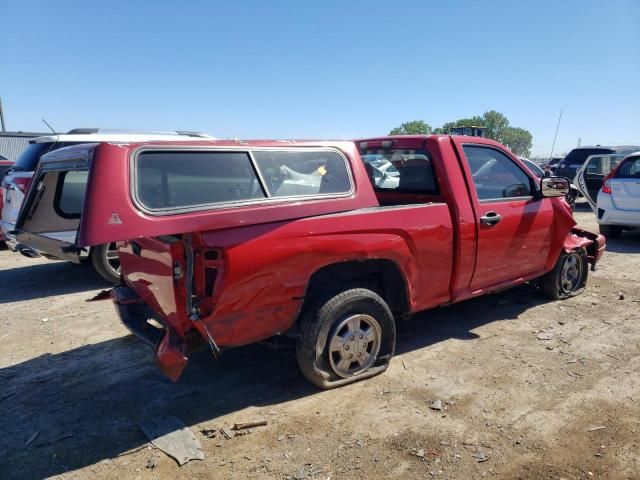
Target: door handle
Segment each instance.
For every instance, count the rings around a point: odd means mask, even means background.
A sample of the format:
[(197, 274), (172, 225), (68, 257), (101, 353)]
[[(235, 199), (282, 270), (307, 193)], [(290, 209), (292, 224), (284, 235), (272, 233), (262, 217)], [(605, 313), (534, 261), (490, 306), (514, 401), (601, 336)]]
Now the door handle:
[(500, 222), (502, 217), (501, 216), (501, 215), (494, 211), (489, 211), (484, 215), (480, 217), (480, 222), (483, 224), (490, 226), (494, 226)]

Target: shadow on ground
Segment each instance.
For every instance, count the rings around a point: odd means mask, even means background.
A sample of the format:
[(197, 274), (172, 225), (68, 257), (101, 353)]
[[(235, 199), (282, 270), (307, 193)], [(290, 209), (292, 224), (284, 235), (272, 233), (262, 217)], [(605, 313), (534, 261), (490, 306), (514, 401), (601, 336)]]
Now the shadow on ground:
[[(108, 288), (111, 284), (100, 278), (89, 263), (77, 264), (61, 261), (51, 261), (46, 263), (41, 263), (0, 270), (0, 305), (40, 298), (98, 289), (103, 288)], [(11, 252), (5, 252), (4, 255), (19, 255)]]
[[(0, 370), (0, 432), (0, 470), (2, 478), (41, 478), (89, 466), (145, 444), (147, 440), (138, 426), (160, 413), (176, 415), (188, 425), (214, 420), (220, 416), (252, 406), (270, 406), (319, 393), (298, 373), (293, 348), (274, 350), (259, 344), (228, 351), (216, 362), (206, 350), (193, 354), (183, 377), (175, 384), (163, 377), (152, 364), (151, 351), (134, 337), (126, 336), (52, 355), (48, 354)], [(488, 323), (516, 318), (520, 312), (545, 301), (531, 286), (523, 286), (505, 293), (476, 299), (456, 305), (430, 311), (398, 325), (398, 354), (426, 347), (451, 338), (473, 340), (478, 338), (471, 330)], [(29, 445), (24, 445), (35, 432), (40, 432)]]
[(624, 231), (620, 238), (615, 239), (607, 238), (607, 246), (606, 250), (610, 252), (629, 254), (636, 254), (640, 253), (640, 229)]

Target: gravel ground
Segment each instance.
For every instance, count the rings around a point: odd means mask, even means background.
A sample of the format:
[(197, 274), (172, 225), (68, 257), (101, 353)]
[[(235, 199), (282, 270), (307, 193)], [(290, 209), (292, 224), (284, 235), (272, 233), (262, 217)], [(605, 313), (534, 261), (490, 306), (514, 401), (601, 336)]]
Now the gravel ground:
[[(193, 355), (184, 376), (174, 385), (153, 367), (150, 350), (121, 327), (110, 303), (84, 301), (106, 286), (87, 265), (28, 259), (4, 250), (0, 257), (0, 478), (68, 478), (203, 479), (258, 478), (295, 479), (450, 478), (567, 478), (640, 478), (640, 231), (613, 241), (583, 295), (561, 302), (545, 301), (531, 285), (423, 313), (399, 325), (397, 355), (385, 375), (326, 393), (309, 386), (298, 371), (291, 345), (255, 345), (228, 351), (216, 362), (206, 350)], [(202, 443), (206, 459), (181, 466), (148, 443), (139, 426), (162, 414), (180, 417)], [(231, 439), (205, 437), (201, 432), (256, 419), (267, 419), (268, 424)], [(583, 227), (596, 228), (593, 215), (581, 204), (575, 217)], [(438, 399), (442, 410), (429, 408)]]

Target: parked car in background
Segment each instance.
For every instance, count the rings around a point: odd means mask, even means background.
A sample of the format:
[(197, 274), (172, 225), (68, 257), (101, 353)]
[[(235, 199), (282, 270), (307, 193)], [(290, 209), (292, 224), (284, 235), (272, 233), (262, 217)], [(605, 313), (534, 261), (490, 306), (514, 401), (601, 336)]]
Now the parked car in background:
[(544, 171), (550, 171), (553, 175), (555, 168), (555, 166), (565, 157), (553, 157), (550, 161), (546, 163), (543, 167)]
[(587, 146), (585, 147), (577, 147), (570, 151), (562, 160), (557, 163), (553, 169), (553, 174), (557, 176), (562, 176), (571, 180), (575, 177), (578, 170), (590, 155), (601, 154), (609, 154), (616, 153), (614, 149), (609, 147), (596, 146), (594, 147)]
[[(568, 193), (569, 180), (556, 177), (536, 178), (511, 152), (497, 142), (479, 137), (437, 135), (371, 138), (354, 142), (201, 141), (79, 145), (52, 152), (42, 158), (16, 225), (17, 239), (39, 250), (58, 252), (77, 262), (80, 250), (118, 241), (123, 283), (110, 291), (122, 323), (154, 348), (156, 365), (175, 381), (187, 365), (187, 345), (199, 340), (215, 352), (286, 333), (296, 339), (297, 362), (306, 379), (322, 388), (333, 388), (386, 371), (395, 350), (395, 321), (419, 311), (495, 292), (533, 280), (547, 297), (560, 300), (580, 293), (586, 285), (589, 265), (595, 266), (605, 247), (604, 236), (578, 229), (563, 196)], [(378, 154), (398, 170), (398, 183), (378, 185), (362, 160)], [(67, 191), (68, 178), (88, 178), (89, 187), (83, 197), (75, 188)], [(64, 240), (50, 233), (57, 230), (74, 230), (74, 237)], [(292, 194), (287, 177), (294, 176), (300, 189)]]
[[(530, 160), (526, 158), (522, 157), (518, 157), (522, 161), (523, 161), (528, 168), (539, 178), (547, 177), (552, 175), (550, 171), (545, 171), (541, 166)], [(575, 204), (576, 200), (580, 193), (576, 186), (571, 182), (569, 192), (565, 198), (573, 211), (575, 208)]]
[(571, 180), (574, 179), (578, 170), (585, 162), (588, 157), (592, 155), (615, 154), (630, 154), (640, 149), (640, 147), (628, 145), (624, 146), (617, 146), (605, 147), (599, 145), (593, 146), (578, 147), (572, 150), (557, 164), (553, 170), (553, 174), (557, 176), (563, 176)]
[(621, 155), (591, 155), (577, 173), (575, 181), (597, 216), (600, 232), (611, 238), (618, 238), (624, 230), (640, 228), (640, 151), (627, 156)]
[[(2, 210), (3, 204), (4, 202), (5, 192), (1, 185), (3, 184), (2, 180), (5, 175), (9, 169), (13, 166), (14, 162), (1, 155), (0, 156), (0, 213)], [(4, 242), (4, 235), (0, 229), (0, 242)]]
[[(16, 241), (13, 231), (25, 194), (29, 187), (40, 157), (50, 152), (66, 147), (84, 143), (108, 142), (113, 143), (123, 143), (170, 140), (191, 141), (195, 139), (214, 138), (201, 133), (180, 131), (170, 132), (121, 131), (85, 128), (77, 128), (66, 133), (37, 137), (29, 141), (29, 144), (3, 178), (0, 185), (5, 190), (4, 201), (0, 216), (0, 231), (10, 249), (29, 257), (44, 256), (51, 259), (60, 259), (59, 252), (40, 252), (36, 249), (24, 245)], [(112, 283), (119, 282), (119, 264), (115, 242), (93, 246), (81, 256), (90, 261), (101, 276)], [(80, 193), (84, 193), (84, 178), (71, 176), (65, 182), (68, 190), (75, 189), (78, 193), (73, 201), (81, 203), (83, 199)], [(61, 238), (74, 237), (75, 232), (71, 229), (57, 233)], [(73, 182), (80, 183), (74, 186)]]

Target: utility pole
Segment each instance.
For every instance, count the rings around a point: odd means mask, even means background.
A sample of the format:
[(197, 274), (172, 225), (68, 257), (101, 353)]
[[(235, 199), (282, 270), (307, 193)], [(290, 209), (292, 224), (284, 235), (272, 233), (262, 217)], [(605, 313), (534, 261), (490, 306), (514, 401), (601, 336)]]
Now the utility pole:
[(549, 161), (550, 159), (550, 162), (553, 157), (553, 153), (558, 132), (560, 123), (562, 117), (563, 109), (561, 108), (557, 125), (556, 131), (555, 133), (553, 142), (550, 156)]
[(0, 96), (0, 121), (2, 132), (4, 132), (6, 131), (5, 126), (5, 122), (2, 104), (2, 100)]

